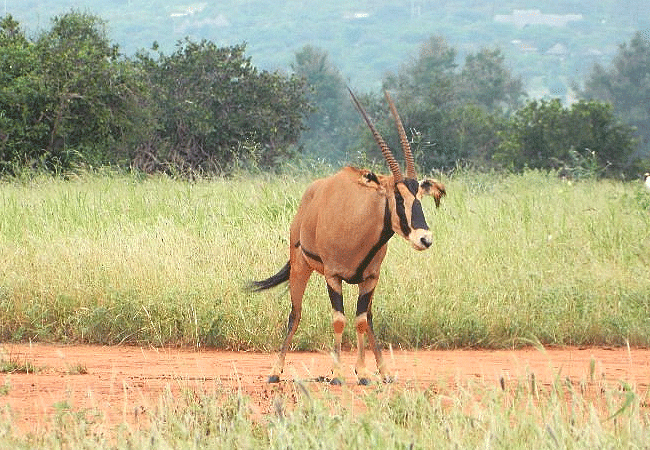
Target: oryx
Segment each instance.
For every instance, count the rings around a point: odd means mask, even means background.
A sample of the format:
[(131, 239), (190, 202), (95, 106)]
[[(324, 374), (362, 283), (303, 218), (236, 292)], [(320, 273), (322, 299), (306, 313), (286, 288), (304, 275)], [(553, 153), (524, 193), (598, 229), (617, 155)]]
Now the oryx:
[(350, 89), (353, 101), (370, 129), (386, 160), (392, 176), (378, 175), (366, 169), (346, 167), (334, 175), (314, 181), (306, 190), (290, 228), (289, 261), (279, 272), (266, 280), (253, 282), (252, 287), (255, 291), (264, 290), (288, 281), (292, 306), (288, 321), (288, 332), (268, 378), (268, 382), (279, 382), (288, 349), (300, 321), (303, 295), (311, 273), (316, 271), (325, 277), (333, 313), (332, 318), (335, 340), (332, 384), (340, 384), (343, 379), (340, 364), (340, 353), (343, 329), (346, 323), (342, 294), (342, 282), (358, 285), (359, 291), (356, 313), (357, 349), (356, 373), (360, 384), (368, 384), (371, 377), (364, 364), (364, 333), (368, 334), (369, 343), (374, 353), (382, 381), (389, 382), (392, 378), (382, 358), (380, 345), (374, 335), (371, 308), (374, 290), (379, 278), (381, 265), (387, 250), (387, 242), (396, 233), (406, 239), (416, 250), (424, 250), (432, 246), (433, 238), (424, 216), (420, 200), (425, 195), (433, 195), (437, 207), (446, 192), (443, 184), (435, 180), (417, 181), (413, 156), (400, 118), (388, 92), (386, 97), (397, 126), (406, 164), (406, 176), (402, 175), (400, 168), (391, 151)]

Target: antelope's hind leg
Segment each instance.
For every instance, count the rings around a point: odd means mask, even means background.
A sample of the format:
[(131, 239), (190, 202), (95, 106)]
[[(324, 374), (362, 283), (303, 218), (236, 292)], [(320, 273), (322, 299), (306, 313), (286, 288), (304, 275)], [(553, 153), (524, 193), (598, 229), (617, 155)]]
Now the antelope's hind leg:
[(280, 349), (280, 351), (268, 377), (268, 383), (276, 383), (280, 382), (280, 375), (283, 371), (286, 354), (291, 344), (292, 339), (298, 327), (301, 317), (301, 305), (297, 306), (292, 303), (292, 308), (288, 318), (287, 330), (287, 334)]
[(374, 354), (381, 379), (384, 383), (389, 383), (393, 381), (393, 377), (389, 372), (382, 355), (381, 348), (374, 334), (372, 319), (372, 301), (377, 280), (373, 279), (359, 285), (359, 295), (357, 305), (355, 324), (357, 332), (357, 359), (355, 367), (355, 371), (357, 375), (359, 384), (364, 385), (370, 384), (371, 379), (371, 375), (365, 364), (365, 349), (364, 334), (367, 333), (369, 344)]
[(286, 354), (290, 347), (293, 338), (300, 322), (303, 296), (308, 281), (312, 271), (303, 262), (302, 267), (291, 267), (289, 285), (290, 283), (290, 292), (292, 307), (288, 318), (287, 329), (287, 334), (280, 349), (279, 353), (268, 377), (268, 383), (278, 383), (280, 380), (280, 375), (283, 371), (284, 367)]

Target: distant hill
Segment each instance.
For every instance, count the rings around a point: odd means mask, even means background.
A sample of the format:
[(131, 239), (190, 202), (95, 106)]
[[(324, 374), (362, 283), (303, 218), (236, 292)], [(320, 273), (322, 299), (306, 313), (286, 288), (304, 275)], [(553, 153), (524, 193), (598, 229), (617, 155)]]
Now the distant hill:
[(107, 21), (110, 35), (128, 57), (141, 48), (149, 49), (155, 40), (165, 53), (171, 53), (177, 40), (190, 36), (193, 40), (208, 39), (222, 46), (247, 42), (247, 53), (259, 68), (289, 70), (295, 52), (307, 44), (329, 51), (330, 59), (357, 90), (378, 90), (385, 72), (394, 71), (417, 55), (419, 45), (431, 35), (442, 35), (458, 50), (460, 58), (483, 47), (501, 47), (514, 74), (521, 75), (531, 96), (571, 97), (571, 82), (583, 80), (594, 63), (607, 64), (621, 43), (629, 40), (635, 31), (650, 28), (646, 0), (603, 0), (597, 3), (566, 0), (519, 1), (441, 0), (360, 0), (349, 2), (326, 0), (316, 2), (304, 0), (222, 0), (218, 2), (177, 0), (4, 0), (5, 11), (22, 23), (29, 35), (49, 26), (51, 17), (74, 9), (97, 15)]

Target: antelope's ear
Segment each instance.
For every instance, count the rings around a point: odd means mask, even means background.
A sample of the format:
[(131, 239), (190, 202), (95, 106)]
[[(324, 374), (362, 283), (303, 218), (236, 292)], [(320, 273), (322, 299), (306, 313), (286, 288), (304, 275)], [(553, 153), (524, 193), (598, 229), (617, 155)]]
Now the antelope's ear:
[(420, 192), (424, 195), (429, 195), (433, 196), (435, 201), (436, 207), (439, 207), (441, 198), (446, 195), (446, 190), (444, 185), (440, 182), (436, 180), (432, 179), (424, 179), (420, 184)]

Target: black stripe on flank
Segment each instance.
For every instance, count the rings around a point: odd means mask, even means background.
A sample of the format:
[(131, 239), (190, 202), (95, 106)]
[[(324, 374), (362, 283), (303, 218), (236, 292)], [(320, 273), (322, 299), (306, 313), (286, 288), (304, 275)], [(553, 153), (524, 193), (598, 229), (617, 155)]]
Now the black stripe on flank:
[(303, 247), (301, 250), (302, 250), (303, 254), (309, 258), (322, 264), (323, 262), (320, 256), (317, 255), (308, 251)]
[(416, 197), (419, 190), (419, 185), (418, 181), (413, 179), (408, 178), (403, 181), (404, 185), (406, 185), (407, 189)]
[(391, 213), (388, 205), (388, 201), (386, 201), (384, 216), (384, 225), (378, 242), (374, 245), (358, 267), (353, 276), (348, 279), (343, 279), (349, 284), (358, 284), (364, 281), (363, 274), (372, 260), (373, 260), (377, 253), (388, 241), (392, 237), (394, 233), (392, 229), (391, 217)]

